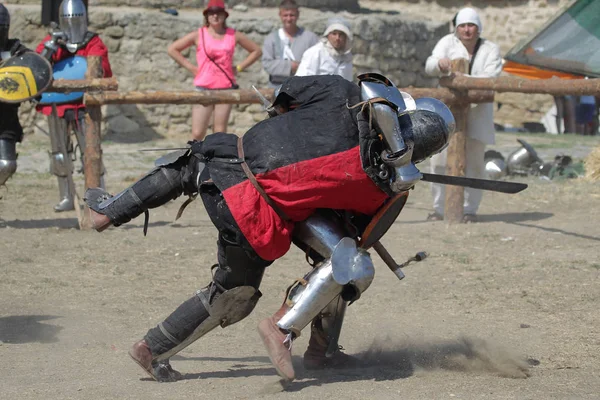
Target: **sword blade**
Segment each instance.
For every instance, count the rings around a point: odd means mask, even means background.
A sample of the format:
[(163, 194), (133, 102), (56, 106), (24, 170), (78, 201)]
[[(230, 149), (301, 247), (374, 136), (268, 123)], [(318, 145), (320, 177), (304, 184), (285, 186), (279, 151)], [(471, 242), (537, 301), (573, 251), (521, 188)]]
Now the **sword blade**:
[(161, 148), (143, 149), (138, 149), (139, 152), (145, 152), (162, 151), (168, 151), (183, 150), (188, 148), (183, 148), (179, 147), (181, 148)]
[(422, 173), (423, 176), (421, 180), (434, 183), (461, 186), (484, 190), (513, 194), (521, 192), (529, 186), (522, 183), (510, 182), (491, 180), (453, 176), (433, 174), (426, 173)]
[(252, 88), (255, 92), (258, 98), (259, 98), (263, 105), (264, 110), (268, 110), (271, 105), (271, 103), (257, 88), (253, 85), (252, 84)]

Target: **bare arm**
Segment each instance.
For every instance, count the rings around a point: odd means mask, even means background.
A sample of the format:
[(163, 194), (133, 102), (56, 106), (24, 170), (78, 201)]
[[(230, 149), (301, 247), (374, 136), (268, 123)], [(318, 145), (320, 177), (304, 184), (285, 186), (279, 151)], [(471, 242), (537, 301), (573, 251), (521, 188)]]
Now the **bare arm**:
[(198, 69), (196, 65), (192, 64), (187, 58), (182, 55), (182, 51), (194, 45), (198, 46), (197, 45), (198, 33), (199, 32), (195, 31), (190, 33), (170, 44), (167, 51), (169, 56), (173, 59), (180, 65), (189, 71), (194, 75), (196, 75)]
[(244, 70), (250, 66), (260, 58), (262, 54), (262, 51), (259, 45), (242, 33), (237, 31), (236, 32), (236, 43), (240, 44), (249, 54), (238, 66), (240, 70)]

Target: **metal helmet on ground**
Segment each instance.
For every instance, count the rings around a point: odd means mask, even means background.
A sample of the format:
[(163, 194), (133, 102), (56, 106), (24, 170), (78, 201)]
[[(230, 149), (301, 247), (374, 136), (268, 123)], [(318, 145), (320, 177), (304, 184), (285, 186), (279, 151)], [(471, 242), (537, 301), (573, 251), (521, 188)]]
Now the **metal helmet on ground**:
[(8, 35), (10, 24), (10, 15), (6, 7), (2, 4), (0, 4), (0, 51), (3, 51), (7, 45), (8, 41)]
[(83, 42), (87, 31), (87, 12), (84, 3), (80, 0), (63, 0), (59, 8), (59, 23), (61, 31), (67, 35), (67, 49), (73, 52), (77, 50), (79, 43)]
[(484, 155), (485, 169), (486, 179), (496, 180), (508, 174), (505, 160), (501, 153), (497, 151), (493, 150), (487, 150)]
[(531, 171), (535, 164), (543, 164), (542, 160), (539, 157), (533, 147), (523, 140), (521, 139), (516, 139), (522, 146), (522, 147), (514, 151), (508, 156), (506, 161), (508, 174), (515, 175), (528, 175)]

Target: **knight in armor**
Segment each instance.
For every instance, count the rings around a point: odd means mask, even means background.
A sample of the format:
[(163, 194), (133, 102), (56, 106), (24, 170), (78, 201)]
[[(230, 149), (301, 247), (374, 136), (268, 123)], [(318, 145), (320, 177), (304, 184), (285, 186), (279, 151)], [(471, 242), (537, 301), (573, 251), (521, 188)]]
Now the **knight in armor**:
[(159, 381), (174, 381), (181, 377), (170, 365), (169, 358), (219, 325), (225, 327), (245, 318), (253, 309), (261, 296), (259, 288), (265, 269), (288, 251), (292, 243), (305, 251), (313, 268), (305, 277), (292, 284), (280, 309), (273, 316), (259, 322), (258, 332), (279, 375), (286, 380), (294, 380), (295, 374), (291, 360), (292, 342), (310, 325), (309, 345), (304, 355), (304, 368), (315, 369), (345, 367), (357, 360), (341, 351), (337, 343), (346, 306), (359, 298), (372, 282), (374, 271), (370, 254), (357, 243), (368, 222), (400, 194), (404, 195), (422, 177), (415, 165), (445, 147), (453, 127), (453, 116), (442, 103), (432, 99), (417, 103), (409, 111), (400, 92), (388, 79), (376, 74), (360, 75), (360, 86), (334, 75), (288, 78), (276, 92), (275, 100), (269, 109), (270, 118), (256, 124), (241, 138), (233, 134), (217, 133), (206, 137), (202, 142), (191, 141), (188, 147), (160, 158), (152, 171), (115, 197), (98, 188), (88, 189), (85, 197), (95, 229), (101, 231), (112, 225), (118, 227), (145, 212), (148, 223), (148, 209), (160, 206), (181, 195), (200, 196), (218, 234), (217, 264), (213, 265), (213, 279), (134, 345), (129, 354), (150, 376)]
[[(19, 120), (18, 112), (19, 104), (12, 104), (0, 102), (0, 186), (4, 185), (9, 178), (16, 172), (17, 166), (17, 162), (16, 143), (21, 142), (23, 135), (23, 130)], [(1, 63), (12, 57), (17, 56), (29, 50), (16, 39), (9, 39), (10, 15), (6, 7), (0, 3), (0, 63)]]
[[(55, 105), (45, 104), (40, 104), (36, 107), (37, 111), (47, 116), (51, 141), (50, 168), (51, 173), (57, 176), (60, 200), (53, 210), (60, 212), (74, 209), (74, 188), (72, 184), (72, 180), (74, 153), (74, 144), (71, 137), (74, 132), (82, 160), (85, 146), (85, 120), (86, 110), (82, 99), (73, 102)], [(48, 59), (52, 64), (75, 56), (102, 56), (102, 66), (105, 77), (112, 77), (112, 72), (108, 57), (108, 49), (97, 34), (88, 30), (88, 19), (85, 4), (80, 0), (63, 0), (59, 7), (59, 25), (60, 31), (47, 35), (37, 47), (35, 51)]]

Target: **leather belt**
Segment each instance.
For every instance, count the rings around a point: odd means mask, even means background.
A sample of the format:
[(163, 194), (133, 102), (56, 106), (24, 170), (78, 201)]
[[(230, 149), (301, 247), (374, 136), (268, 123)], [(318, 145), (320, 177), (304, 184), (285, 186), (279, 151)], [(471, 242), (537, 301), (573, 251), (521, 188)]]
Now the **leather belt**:
[(242, 137), (239, 137), (237, 145), (238, 153), (238, 157), (241, 161), (241, 166), (244, 172), (252, 184), (261, 196), (267, 203), (277, 214), (281, 218), (286, 221), (292, 221), (275, 203), (268, 195), (259, 183), (247, 164), (245, 160)]

